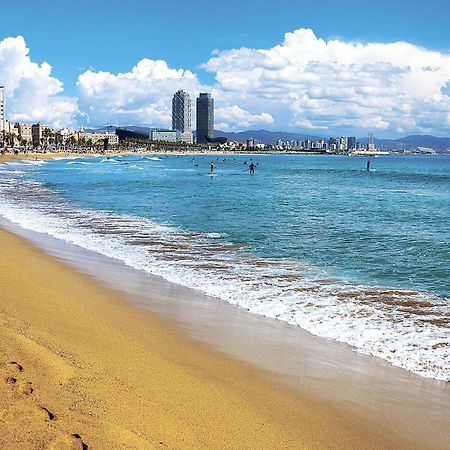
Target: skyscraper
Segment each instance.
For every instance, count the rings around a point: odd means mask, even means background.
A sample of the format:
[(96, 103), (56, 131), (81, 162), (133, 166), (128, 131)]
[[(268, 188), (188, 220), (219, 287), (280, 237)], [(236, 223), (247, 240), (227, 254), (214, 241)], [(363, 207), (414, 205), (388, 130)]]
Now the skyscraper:
[(196, 104), (196, 117), (197, 121), (196, 128), (196, 135), (197, 143), (204, 143), (208, 142), (207, 138), (214, 138), (214, 101), (211, 97), (211, 93), (200, 93), (197, 99)]
[(373, 139), (373, 134), (371, 133), (368, 134), (367, 149), (369, 151), (374, 151), (375, 149), (375, 145)]
[(6, 121), (5, 112), (5, 103), (4, 86), (0, 86), (0, 131), (3, 131), (5, 128), (5, 119)]
[(347, 140), (347, 150), (350, 151), (356, 150), (356, 137), (348, 137)]
[(178, 90), (174, 95), (172, 101), (172, 129), (180, 132), (182, 142), (192, 143), (192, 136), (191, 113), (191, 102), (189, 94), (183, 90)]

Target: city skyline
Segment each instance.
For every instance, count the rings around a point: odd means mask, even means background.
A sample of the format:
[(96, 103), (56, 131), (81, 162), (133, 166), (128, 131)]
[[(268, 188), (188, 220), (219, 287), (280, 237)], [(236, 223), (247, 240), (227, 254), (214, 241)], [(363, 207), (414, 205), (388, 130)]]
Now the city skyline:
[[(26, 1), (19, 6), (6, 5), (5, 13), (10, 18), (0, 32), (0, 85), (5, 85), (7, 100), (6, 114), (9, 120), (31, 123), (40, 121), (56, 127), (72, 126), (137, 125), (171, 128), (172, 113), (169, 97), (182, 88), (193, 99), (200, 92), (210, 92), (215, 100), (216, 129), (231, 131), (262, 129), (320, 135), (365, 135), (369, 129), (381, 138), (393, 138), (413, 134), (448, 136), (450, 127), (450, 53), (445, 33), (415, 25), (431, 21), (436, 26), (450, 8), (441, 2), (428, 2), (425, 19), (418, 16), (422, 6), (414, 1), (414, 15), (393, 5), (387, 15), (381, 4), (377, 8), (348, 1), (340, 3), (339, 14), (355, 21), (355, 27), (343, 27), (333, 22), (331, 2), (323, 1), (315, 9), (303, 2), (298, 2), (308, 14), (294, 16), (300, 5), (285, 5), (284, 12), (273, 11), (272, 23), (263, 4), (254, 14), (255, 21), (246, 21), (239, 15), (221, 31), (218, 26), (206, 43), (204, 39), (206, 29), (197, 29), (200, 24), (188, 11), (189, 27), (183, 28), (185, 40), (175, 49), (175, 37), (165, 34), (165, 27), (177, 35), (180, 31), (170, 25), (182, 19), (177, 13), (171, 18), (164, 16), (164, 8), (139, 2), (142, 16), (150, 19), (148, 27), (139, 31), (149, 33), (149, 39), (134, 35), (136, 29), (130, 24), (131, 33), (121, 33), (121, 46), (113, 45), (115, 36), (93, 30), (81, 37), (91, 20), (103, 18), (106, 29), (112, 21), (118, 25), (123, 20), (113, 7), (102, 10), (98, 1), (88, 10), (82, 1), (75, 12), (67, 4), (66, 27), (76, 23), (80, 45), (74, 50), (74, 38), (60, 29), (56, 18), (62, 8), (44, 1), (39, 10)], [(51, 41), (44, 25), (51, 22), (53, 32), (61, 32), (61, 39)], [(362, 18), (360, 10), (371, 11), (364, 16), (377, 27), (362, 27), (357, 18)], [(22, 14), (30, 7), (36, 16), (33, 24)], [(98, 40), (101, 51), (88, 46), (89, 36)], [(228, 13), (214, 19), (224, 25)], [(400, 20), (395, 27), (390, 26), (396, 17)], [(65, 45), (72, 50), (68, 59)], [(158, 30), (162, 39), (153, 39)], [(77, 22), (83, 12), (86, 20)], [(125, 17), (129, 17), (127, 10), (120, 12)], [(212, 3), (212, 12), (219, 7)]]

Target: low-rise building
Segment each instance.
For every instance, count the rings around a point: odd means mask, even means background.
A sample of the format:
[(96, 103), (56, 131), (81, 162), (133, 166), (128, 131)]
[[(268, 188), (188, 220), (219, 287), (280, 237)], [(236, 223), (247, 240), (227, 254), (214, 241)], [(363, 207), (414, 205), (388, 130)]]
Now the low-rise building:
[(172, 142), (180, 142), (181, 140), (181, 135), (180, 131), (176, 130), (152, 130), (150, 133), (150, 139), (151, 141)]
[(77, 134), (78, 142), (82, 145), (90, 144), (94, 145), (103, 144), (106, 138), (109, 145), (117, 145), (119, 141), (119, 137), (116, 133), (106, 132), (87, 132), (82, 128)]
[(17, 129), (19, 137), (20, 140), (23, 145), (31, 144), (33, 139), (32, 138), (32, 126), (28, 124), (22, 123), (17, 123), (13, 126)]

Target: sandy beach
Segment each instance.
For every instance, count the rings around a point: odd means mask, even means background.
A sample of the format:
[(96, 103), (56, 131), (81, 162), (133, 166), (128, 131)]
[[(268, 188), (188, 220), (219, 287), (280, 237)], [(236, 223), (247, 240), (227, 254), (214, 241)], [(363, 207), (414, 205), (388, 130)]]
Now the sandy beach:
[(325, 402), (305, 396), (269, 380), (263, 371), (234, 360), (190, 340), (170, 323), (131, 306), (115, 293), (50, 257), (14, 235), (0, 231), (1, 322), (0, 447), (5, 449), (50, 448), (283, 448), (399, 448), (394, 437), (386, 436), (352, 416), (344, 414)]
[[(448, 441), (448, 383), (423, 379), (378, 359), (352, 352), (350, 347), (315, 337), (296, 327), (253, 315), (244, 310), (136, 271), (104, 256), (1, 222), (0, 231), (0, 448), (15, 449), (54, 448), (278, 448), (445, 448)], [(53, 157), (62, 155), (48, 154), (27, 157)], [(4, 155), (0, 162), (18, 156)]]

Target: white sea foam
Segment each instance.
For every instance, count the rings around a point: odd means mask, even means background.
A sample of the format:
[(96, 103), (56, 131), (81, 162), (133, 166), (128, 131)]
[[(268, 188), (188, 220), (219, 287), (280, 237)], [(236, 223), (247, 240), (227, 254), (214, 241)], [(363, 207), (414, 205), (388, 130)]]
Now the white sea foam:
[(91, 165), (94, 163), (82, 161), (70, 161), (66, 163), (69, 165), (74, 165), (72, 164), (79, 165)]
[(450, 353), (449, 330), (438, 321), (450, 315), (448, 300), (422, 293), (369, 287), (330, 277), (318, 268), (306, 266), (295, 260), (259, 258), (236, 244), (226, 241), (226, 236), (219, 234), (188, 233), (138, 217), (114, 215), (97, 211), (78, 209), (56, 197), (54, 193), (37, 183), (22, 180), (21, 187), (27, 192), (34, 192), (31, 200), (17, 191), (17, 184), (14, 179), (0, 178), (0, 214), (20, 226), (50, 235), (122, 261), (130, 267), (163, 277), (169, 281), (197, 289), (213, 297), (219, 298), (247, 309), (251, 312), (284, 321), (301, 327), (316, 335), (346, 343), (362, 353), (379, 357), (422, 376), (446, 380), (450, 379)]

